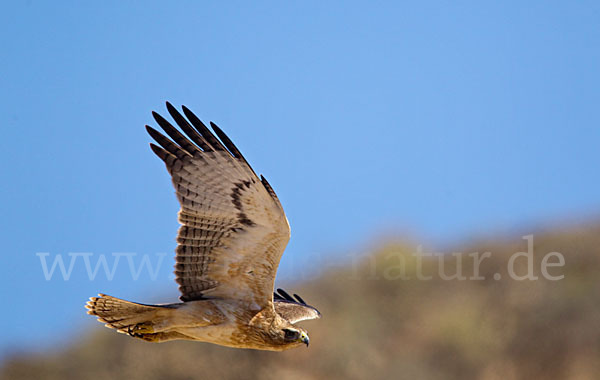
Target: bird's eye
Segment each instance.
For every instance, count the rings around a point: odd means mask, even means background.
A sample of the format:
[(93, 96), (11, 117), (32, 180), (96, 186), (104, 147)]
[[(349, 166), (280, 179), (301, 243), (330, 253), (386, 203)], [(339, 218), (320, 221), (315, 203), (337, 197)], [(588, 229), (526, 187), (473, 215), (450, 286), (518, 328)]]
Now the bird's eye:
[(285, 338), (287, 340), (297, 340), (299, 336), (299, 332), (295, 330), (285, 329), (284, 328)]

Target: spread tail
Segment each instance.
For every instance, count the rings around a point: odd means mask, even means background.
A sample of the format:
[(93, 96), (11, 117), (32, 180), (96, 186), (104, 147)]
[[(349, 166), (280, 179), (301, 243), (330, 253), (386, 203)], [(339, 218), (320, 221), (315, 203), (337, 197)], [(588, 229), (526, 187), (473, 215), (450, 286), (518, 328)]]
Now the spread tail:
[(128, 334), (133, 337), (139, 338), (149, 341), (157, 341), (160, 335), (160, 325), (164, 326), (176, 305), (148, 305), (131, 302), (103, 294), (99, 294), (99, 297), (91, 297), (85, 306), (88, 310), (88, 314), (97, 316), (99, 322), (104, 323), (106, 327), (115, 329), (119, 332)]

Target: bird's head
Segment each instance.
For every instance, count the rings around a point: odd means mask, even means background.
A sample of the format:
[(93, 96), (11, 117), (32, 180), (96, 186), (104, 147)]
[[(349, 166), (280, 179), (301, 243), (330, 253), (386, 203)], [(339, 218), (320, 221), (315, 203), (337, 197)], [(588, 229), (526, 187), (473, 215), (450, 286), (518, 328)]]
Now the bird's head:
[(266, 316), (261, 312), (253, 317), (249, 324), (252, 328), (249, 331), (253, 332), (252, 336), (263, 346), (263, 349), (267, 349), (275, 351), (281, 351), (300, 346), (304, 344), (308, 347), (309, 343), (309, 337), (307, 331), (293, 324), (279, 315), (270, 313)]
[(283, 335), (283, 339), (287, 345), (292, 345), (296, 346), (302, 344), (306, 344), (307, 348), (309, 345), (309, 339), (308, 335), (306, 331), (300, 328), (293, 326), (295, 327), (287, 327), (282, 329), (281, 332)]
[(309, 343), (309, 336), (305, 330), (286, 321), (280, 319), (278, 323), (274, 323), (269, 330), (270, 339), (273, 344), (281, 350), (297, 347), (304, 344), (308, 347)]

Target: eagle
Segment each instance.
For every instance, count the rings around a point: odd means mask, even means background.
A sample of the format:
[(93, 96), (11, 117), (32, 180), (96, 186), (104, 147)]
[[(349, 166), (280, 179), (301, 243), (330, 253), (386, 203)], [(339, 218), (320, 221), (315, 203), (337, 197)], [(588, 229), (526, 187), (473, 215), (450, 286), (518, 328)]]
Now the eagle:
[(181, 207), (177, 217), (180, 224), (177, 239), (175, 274), (181, 295), (179, 303), (154, 305), (131, 302), (103, 294), (90, 298), (86, 305), (88, 312), (107, 327), (148, 342), (161, 342), (173, 340), (192, 340), (239, 348), (279, 351), (310, 344), (307, 331), (295, 324), (300, 321), (320, 318), (320, 312), (296, 294), (292, 296), (282, 289), (274, 290), (274, 283), (279, 262), (290, 237), (290, 227), (281, 204), (274, 190), (262, 175), (258, 176), (235, 145), (218, 126), (210, 122), (213, 133), (188, 107), (182, 106), (183, 115), (167, 101), (167, 110), (180, 130), (156, 112), (152, 112), (153, 118), (169, 138), (146, 124), (147, 133), (159, 144), (150, 143), (151, 150), (166, 164)]

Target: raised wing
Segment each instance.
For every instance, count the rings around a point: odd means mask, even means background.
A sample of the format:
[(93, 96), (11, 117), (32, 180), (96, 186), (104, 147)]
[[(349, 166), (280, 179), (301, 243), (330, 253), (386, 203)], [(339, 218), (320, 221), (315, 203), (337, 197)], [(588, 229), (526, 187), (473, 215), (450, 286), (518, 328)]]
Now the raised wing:
[(321, 316), (320, 312), (315, 308), (307, 304), (300, 296), (296, 294), (292, 297), (282, 289), (277, 289), (273, 296), (274, 300), (274, 307), (276, 312), (283, 318), (293, 324), (300, 321), (320, 318)]
[(188, 109), (183, 105), (184, 117), (167, 101), (168, 112), (187, 137), (154, 111), (155, 120), (172, 140), (146, 125), (148, 132), (161, 147), (150, 144), (154, 153), (164, 161), (171, 176), (181, 208), (178, 219), (181, 224), (177, 238), (175, 275), (181, 293), (180, 300), (187, 301), (216, 297), (246, 301), (249, 307), (263, 308), (272, 300), (271, 295), (278, 265), (290, 235), (289, 225), (277, 196), (264, 177), (259, 179), (240, 152), (226, 135), (215, 124), (210, 123), (218, 138)]

